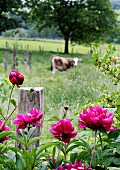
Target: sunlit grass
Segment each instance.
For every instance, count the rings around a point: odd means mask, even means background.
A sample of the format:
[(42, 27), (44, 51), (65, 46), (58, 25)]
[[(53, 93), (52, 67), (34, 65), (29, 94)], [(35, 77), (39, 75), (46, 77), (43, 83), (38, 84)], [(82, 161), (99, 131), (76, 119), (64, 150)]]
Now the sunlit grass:
[[(63, 53), (64, 51), (64, 41), (62, 40), (54, 40), (56, 41), (51, 40), (47, 41), (49, 40), (39, 39), (24, 39), (26, 40), (18, 39), (13, 39), (9, 38), (5, 39), (6, 38), (0, 38), (0, 48), (4, 48), (5, 49), (7, 44), (7, 48), (12, 49), (13, 49), (15, 45), (18, 49), (19, 50), (25, 50), (27, 49), (31, 51), (46, 51), (50, 52), (51, 51), (55, 52), (59, 52)], [(88, 47), (81, 45), (72, 45), (70, 42), (69, 45), (69, 52), (72, 53), (76, 53), (87, 54), (89, 51), (89, 45)]]

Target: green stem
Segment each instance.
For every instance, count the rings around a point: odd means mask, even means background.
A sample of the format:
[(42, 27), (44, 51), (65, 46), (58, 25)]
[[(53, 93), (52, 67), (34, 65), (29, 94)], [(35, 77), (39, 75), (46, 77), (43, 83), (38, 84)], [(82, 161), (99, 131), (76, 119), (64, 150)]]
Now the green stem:
[[(1, 130), (2, 128), (10, 117), (11, 117), (14, 112), (19, 106), (23, 101), (22, 99), (20, 102), (13, 110), (6, 118), (4, 122), (2, 124), (0, 128)], [(27, 97), (29, 93), (25, 96), (24, 100), (25, 98), (26, 100), (26, 96)], [(35, 91), (30, 92), (33, 93)]]
[(67, 157), (66, 152), (66, 144), (64, 144), (64, 158), (66, 162), (66, 155)]
[(8, 105), (6, 117), (7, 118), (10, 106), (10, 102), (12, 95), (13, 90), (15, 86), (16, 85), (13, 85), (10, 93)]
[(94, 143), (94, 147), (91, 154), (90, 167), (91, 169), (92, 167), (92, 163), (94, 155), (94, 153), (96, 146), (96, 137), (97, 131), (95, 131)]
[(101, 147), (102, 151), (103, 150), (102, 141), (101, 135), (99, 131), (99, 135)]

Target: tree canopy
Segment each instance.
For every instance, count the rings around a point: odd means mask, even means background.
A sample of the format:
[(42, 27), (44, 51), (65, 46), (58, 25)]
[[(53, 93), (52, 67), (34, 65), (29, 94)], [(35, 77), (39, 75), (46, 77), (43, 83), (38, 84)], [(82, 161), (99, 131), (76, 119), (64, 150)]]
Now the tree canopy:
[(39, 30), (43, 29), (45, 27), (49, 27), (54, 26), (59, 30), (63, 37), (65, 41), (65, 48), (64, 52), (69, 53), (68, 47), (69, 41), (81, 43), (90, 43), (94, 41), (98, 41), (106, 39), (106, 37), (110, 35), (116, 27), (116, 16), (112, 8), (111, 4), (109, 0), (56, 0), (31, 0), (30, 2), (26, 0), (26, 3), (29, 8), (31, 8), (31, 18), (33, 23), (33, 20), (36, 24), (36, 25)]
[(14, 28), (19, 25), (20, 21), (21, 21), (21, 17), (23, 4), (22, 0), (0, 0), (0, 32), (5, 31), (5, 30)]

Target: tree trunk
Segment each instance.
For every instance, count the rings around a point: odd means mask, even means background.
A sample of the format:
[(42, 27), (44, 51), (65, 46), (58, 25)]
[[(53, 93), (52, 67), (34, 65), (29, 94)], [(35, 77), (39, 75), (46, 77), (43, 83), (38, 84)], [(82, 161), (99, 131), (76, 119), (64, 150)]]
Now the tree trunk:
[(67, 38), (69, 37), (65, 38), (65, 47), (64, 52), (65, 54), (69, 54), (68, 46), (69, 42), (69, 38)]

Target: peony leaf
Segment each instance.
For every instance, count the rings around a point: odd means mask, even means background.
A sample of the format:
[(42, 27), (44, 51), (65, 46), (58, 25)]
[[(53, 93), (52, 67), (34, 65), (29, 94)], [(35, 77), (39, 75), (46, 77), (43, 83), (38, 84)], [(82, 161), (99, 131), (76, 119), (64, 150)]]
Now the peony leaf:
[(52, 117), (47, 121), (59, 121), (61, 119), (57, 116), (54, 116)]
[(34, 127), (30, 128), (30, 129), (27, 135), (29, 139), (31, 137), (33, 133), (36, 128), (37, 127)]
[(49, 142), (51, 143), (47, 143), (41, 146), (40, 147), (38, 150), (37, 154), (38, 154), (47, 148), (57, 144), (56, 142)]
[(72, 153), (70, 156), (70, 162), (74, 163), (77, 157), (78, 153)]
[(2, 131), (4, 132), (0, 132), (0, 139), (4, 138), (4, 137), (9, 135), (13, 133), (14, 132), (6, 131)]
[(63, 152), (63, 154), (65, 154), (64, 145), (63, 147), (61, 143), (59, 143), (58, 145), (57, 143), (57, 148)]
[(23, 139), (22, 141), (22, 139), (15, 136), (9, 136), (13, 139), (14, 139), (19, 142), (25, 146), (25, 143)]
[(30, 145), (38, 140), (40, 140), (40, 137), (36, 137), (32, 138), (27, 144), (27, 147), (31, 146)]
[(13, 99), (11, 99), (10, 101), (16, 108), (16, 101)]
[(54, 159), (56, 152), (56, 146), (53, 147), (52, 155), (52, 159)]
[(113, 163), (116, 165), (120, 165), (120, 158), (115, 158), (115, 156), (113, 159)]
[(70, 146), (71, 147), (67, 148), (66, 153), (67, 154), (75, 148), (81, 145), (77, 144), (74, 144), (76, 145)]

